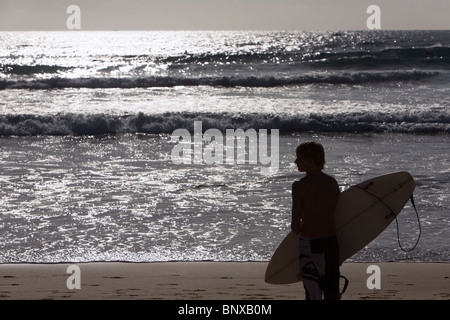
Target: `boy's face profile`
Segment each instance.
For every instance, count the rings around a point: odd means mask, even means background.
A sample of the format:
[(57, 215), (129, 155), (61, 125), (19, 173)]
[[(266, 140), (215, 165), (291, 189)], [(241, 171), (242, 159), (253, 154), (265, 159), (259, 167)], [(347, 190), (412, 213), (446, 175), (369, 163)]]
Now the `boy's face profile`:
[(303, 157), (299, 154), (297, 154), (297, 158), (296, 158), (295, 162), (299, 171), (302, 172), (306, 172), (307, 169), (309, 165), (310, 159)]

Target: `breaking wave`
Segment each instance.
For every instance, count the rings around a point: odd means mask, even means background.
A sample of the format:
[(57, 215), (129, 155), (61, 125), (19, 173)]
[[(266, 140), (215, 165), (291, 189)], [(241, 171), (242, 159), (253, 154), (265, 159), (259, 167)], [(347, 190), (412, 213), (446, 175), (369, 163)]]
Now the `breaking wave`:
[(79, 114), (65, 113), (50, 115), (25, 114), (19, 115), (0, 115), (0, 136), (71, 135), (95, 135), (133, 133), (160, 134), (170, 134), (176, 129), (185, 128), (193, 132), (194, 121), (202, 121), (202, 129), (216, 128), (224, 132), (228, 129), (279, 129), (280, 133), (311, 132), (341, 132), (354, 133), (375, 132), (420, 133), (450, 133), (450, 115), (426, 111), (413, 114), (409, 113), (389, 114), (379, 112), (367, 113), (282, 115), (276, 114), (260, 114), (256, 113), (246, 114), (214, 113), (178, 113), (148, 114), (140, 113), (129, 115), (90, 114)]
[(139, 88), (162, 87), (191, 86), (247, 87), (271, 87), (297, 85), (318, 84), (359, 84), (398, 81), (412, 81), (437, 76), (440, 72), (424, 71), (415, 71), (349, 72), (339, 73), (319, 72), (298, 76), (280, 77), (268, 76), (228, 77), (158, 77), (154, 76), (150, 77), (106, 78), (58, 78), (27, 80), (0, 80), (0, 90), (13, 89), (25, 89), (40, 90), (74, 88)]

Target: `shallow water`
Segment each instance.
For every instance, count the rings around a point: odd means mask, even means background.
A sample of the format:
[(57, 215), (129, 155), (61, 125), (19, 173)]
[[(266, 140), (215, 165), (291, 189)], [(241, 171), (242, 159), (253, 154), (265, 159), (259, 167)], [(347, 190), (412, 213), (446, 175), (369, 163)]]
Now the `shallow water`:
[[(422, 228), (421, 239), (417, 248), (409, 254), (401, 252), (397, 243), (395, 225), (391, 225), (374, 243), (354, 257), (354, 261), (407, 260), (449, 262), (449, 253), (446, 239), (450, 236), (449, 221), (446, 209), (449, 205), (449, 137), (445, 136), (392, 134), (388, 135), (320, 134), (282, 135), (280, 139), (280, 160), (279, 171), (264, 175), (261, 171), (262, 164), (250, 165), (196, 165), (174, 164), (169, 155), (174, 145), (168, 135), (128, 135), (93, 137), (41, 137), (0, 139), (2, 145), (0, 210), (2, 230), (2, 262), (47, 262), (120, 260), (131, 261), (204, 260), (259, 261), (268, 259), (289, 228), (291, 199), (290, 188), (293, 181), (301, 177), (293, 165), (295, 147), (300, 140), (313, 139), (323, 143), (327, 151), (327, 172), (335, 176), (343, 190), (354, 184), (384, 173), (407, 170), (412, 174), (417, 183), (415, 197)], [(411, 247), (418, 236), (418, 226), (413, 208), (408, 204), (399, 218), (400, 238), (404, 247)]]

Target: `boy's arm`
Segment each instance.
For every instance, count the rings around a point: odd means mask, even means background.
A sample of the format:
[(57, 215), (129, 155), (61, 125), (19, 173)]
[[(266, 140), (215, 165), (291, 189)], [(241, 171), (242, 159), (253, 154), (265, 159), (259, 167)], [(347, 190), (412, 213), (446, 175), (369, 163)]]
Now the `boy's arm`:
[(299, 182), (294, 182), (292, 186), (292, 214), (291, 229), (295, 234), (299, 234), (301, 230), (302, 210), (301, 203), (301, 199), (300, 195), (301, 195)]

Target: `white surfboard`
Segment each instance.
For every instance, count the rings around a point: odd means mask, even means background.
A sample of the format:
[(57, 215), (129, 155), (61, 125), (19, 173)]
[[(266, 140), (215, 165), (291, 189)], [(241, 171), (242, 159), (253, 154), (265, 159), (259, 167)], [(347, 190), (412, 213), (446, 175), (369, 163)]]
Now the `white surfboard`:
[[(389, 225), (401, 211), (413, 193), (415, 186), (414, 178), (407, 172), (397, 172), (373, 178), (351, 187), (340, 194), (335, 214), (335, 222), (340, 251), (340, 263), (354, 255), (377, 237), (382, 231), (386, 229)], [(300, 281), (298, 255), (298, 235), (290, 232), (276, 250), (266, 269), (265, 282), (273, 284), (286, 284)]]

